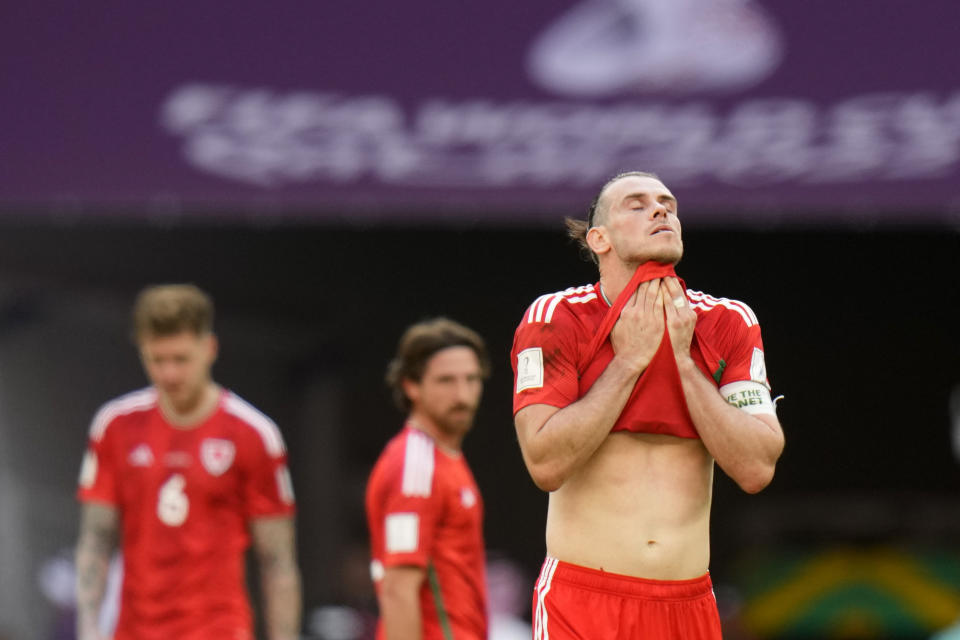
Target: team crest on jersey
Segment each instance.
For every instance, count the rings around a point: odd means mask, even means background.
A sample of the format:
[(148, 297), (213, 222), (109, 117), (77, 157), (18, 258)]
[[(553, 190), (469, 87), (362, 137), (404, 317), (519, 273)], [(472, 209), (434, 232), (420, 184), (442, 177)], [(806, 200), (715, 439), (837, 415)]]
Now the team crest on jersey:
[(468, 509), (477, 504), (477, 498), (475, 493), (470, 487), (463, 487), (460, 491), (460, 497), (462, 506)]
[(234, 459), (236, 450), (233, 442), (227, 440), (211, 438), (207, 438), (201, 442), (200, 451), (200, 459), (205, 469), (212, 475), (217, 476), (221, 475), (229, 469)]

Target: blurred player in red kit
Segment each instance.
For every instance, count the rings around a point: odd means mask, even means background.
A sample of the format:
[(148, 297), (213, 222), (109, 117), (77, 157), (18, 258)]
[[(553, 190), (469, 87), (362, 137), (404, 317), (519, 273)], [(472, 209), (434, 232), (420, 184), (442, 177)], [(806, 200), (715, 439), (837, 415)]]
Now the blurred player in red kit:
[(785, 441), (769, 391), (762, 340), (756, 316), (746, 304), (686, 288), (673, 269), (684, 253), (676, 197), (654, 174), (629, 171), (605, 183), (585, 221), (568, 220), (568, 229), (599, 265), (600, 282), (541, 296), (527, 309), (516, 331), (512, 356), (515, 373), (514, 410), (517, 435), (528, 471), (540, 489), (550, 492), (546, 532), (547, 557), (533, 595), (534, 636), (539, 640), (642, 638), (652, 639), (720, 640), (720, 623), (709, 575), (709, 522), (715, 461), (745, 492), (756, 493), (770, 482)]
[(118, 538), (123, 557), (123, 580), (115, 640), (245, 640), (254, 638), (251, 608), (246, 591), (245, 552), (252, 540), (261, 576), (266, 629), (271, 640), (291, 640), (300, 636), (300, 576), (295, 557), (294, 499), (283, 438), (274, 422), (235, 394), (215, 384), (210, 373), (219, 348), (213, 330), (213, 305), (208, 295), (192, 285), (165, 285), (145, 288), (137, 298), (133, 312), (133, 333), (150, 386), (107, 402), (94, 417), (80, 475), (81, 523), (76, 553), (78, 640), (99, 640), (97, 618), (103, 598), (109, 560)]
[(371, 473), (366, 492), (366, 509), (371, 542), (371, 572), (376, 588), (380, 610), (377, 638), (391, 640), (487, 640), (487, 618), (482, 500), (477, 486), (461, 450), (461, 443), (472, 426), (489, 366), (484, 342), (474, 331), (442, 317), (411, 326), (403, 335), (386, 376), (398, 406), (409, 414), (403, 428), (386, 446)]

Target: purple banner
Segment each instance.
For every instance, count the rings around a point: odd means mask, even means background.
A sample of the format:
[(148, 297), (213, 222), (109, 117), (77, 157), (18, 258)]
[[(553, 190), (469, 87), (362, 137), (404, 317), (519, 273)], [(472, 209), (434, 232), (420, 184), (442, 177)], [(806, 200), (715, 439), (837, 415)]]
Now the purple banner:
[(2, 9), (3, 111), (0, 210), (208, 215), (212, 214), (525, 223), (582, 211), (604, 178), (623, 169), (655, 170), (678, 195), (685, 218), (708, 222), (913, 223), (955, 224), (960, 216), (960, 79), (955, 48), (960, 6), (953, 0), (908, 3), (891, 0), (588, 0), (461, 3), (363, 3), (332, 0), (306, 3), (113, 3), (105, 5), (22, 3)]

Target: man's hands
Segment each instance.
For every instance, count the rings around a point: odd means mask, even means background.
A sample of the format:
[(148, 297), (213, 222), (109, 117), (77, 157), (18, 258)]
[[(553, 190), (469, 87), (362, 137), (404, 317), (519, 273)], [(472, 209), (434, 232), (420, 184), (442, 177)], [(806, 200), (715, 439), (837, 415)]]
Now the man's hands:
[(638, 374), (645, 370), (658, 350), (664, 331), (664, 289), (660, 279), (655, 279), (640, 284), (623, 308), (619, 318), (610, 333), (610, 338), (614, 353)]
[(658, 350), (666, 325), (677, 362), (689, 357), (691, 343), (697, 317), (686, 298), (685, 292), (676, 277), (649, 280), (641, 284), (625, 305), (617, 322), (612, 329), (610, 338), (614, 353), (639, 372), (644, 371)]
[(663, 306), (665, 313), (667, 326), (676, 361), (680, 364), (686, 359), (690, 359), (690, 348), (697, 320), (696, 312), (692, 309), (680, 284), (678, 279), (674, 277), (667, 277), (662, 280), (661, 287), (663, 293)]

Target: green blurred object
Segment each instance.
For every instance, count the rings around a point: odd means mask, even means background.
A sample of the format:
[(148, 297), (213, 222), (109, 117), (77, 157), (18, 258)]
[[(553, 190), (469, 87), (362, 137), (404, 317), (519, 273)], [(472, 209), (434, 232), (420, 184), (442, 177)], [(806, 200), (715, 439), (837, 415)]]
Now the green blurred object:
[(833, 638), (849, 640), (875, 638), (925, 638), (957, 621), (960, 611), (960, 553), (952, 551), (881, 548), (833, 547), (809, 550), (771, 550), (754, 552), (740, 560), (736, 569), (744, 600), (742, 619), (744, 627), (761, 638)]

